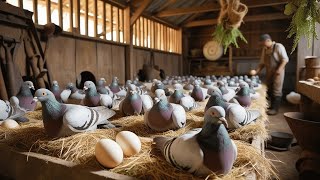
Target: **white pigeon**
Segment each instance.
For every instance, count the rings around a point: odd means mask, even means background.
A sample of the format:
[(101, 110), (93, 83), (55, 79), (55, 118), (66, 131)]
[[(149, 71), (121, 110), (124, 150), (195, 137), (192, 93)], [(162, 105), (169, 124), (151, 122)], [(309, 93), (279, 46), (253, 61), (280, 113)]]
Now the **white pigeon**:
[(213, 172), (219, 175), (226, 174), (230, 171), (237, 156), (237, 148), (234, 142), (230, 138), (225, 126), (224, 111), (221, 107), (212, 107), (206, 112), (203, 127), (191, 130), (184, 134), (174, 138), (164, 137), (158, 137), (154, 138), (157, 148), (160, 149), (165, 158), (169, 163), (178, 168), (189, 172), (199, 176), (206, 177)]
[(82, 104), (82, 102), (85, 97), (85, 93), (83, 91), (79, 90), (75, 87), (73, 83), (68, 83), (68, 84), (65, 90), (62, 91), (60, 95), (63, 103), (74, 104)]
[(107, 120), (115, 114), (114, 111), (102, 106), (98, 107), (88, 107), (79, 105), (67, 104), (63, 104), (58, 102), (55, 98), (52, 92), (46, 89), (42, 88), (36, 91), (34, 99), (36, 101), (40, 101), (42, 105), (42, 112), (43, 120), (45, 131), (50, 137), (58, 137), (70, 135), (75, 133), (91, 131), (97, 129), (97, 125), (102, 125), (106, 128), (112, 128), (116, 127)]

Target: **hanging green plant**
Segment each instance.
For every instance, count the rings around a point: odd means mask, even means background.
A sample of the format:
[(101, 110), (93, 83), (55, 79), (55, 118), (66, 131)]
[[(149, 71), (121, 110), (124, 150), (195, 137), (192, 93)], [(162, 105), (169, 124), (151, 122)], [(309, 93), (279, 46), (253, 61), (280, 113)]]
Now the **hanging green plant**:
[(297, 46), (301, 37), (304, 36), (307, 38), (308, 42), (308, 47), (310, 47), (312, 42), (312, 38), (317, 38), (316, 26), (316, 22), (320, 22), (319, 4), (318, 0), (292, 0), (288, 2), (288, 3), (285, 7), (284, 14), (287, 15), (293, 15), (292, 20), (289, 27), (287, 31), (289, 32), (288, 36), (286, 37), (290, 38), (294, 36), (294, 40), (292, 49), (291, 53), (293, 53)]
[(213, 34), (215, 40), (217, 40), (224, 48), (224, 54), (225, 54), (228, 48), (231, 44), (235, 45), (235, 47), (239, 48), (239, 46), (237, 42), (238, 37), (239, 38), (246, 43), (247, 43), (247, 41), (241, 32), (238, 28), (226, 29), (224, 28), (222, 24), (218, 24)]
[(235, 45), (238, 49), (239, 46), (237, 42), (238, 37), (239, 38), (245, 42), (247, 43), (247, 41), (239, 29), (240, 26), (243, 21), (244, 16), (247, 14), (248, 10), (247, 6), (244, 4), (239, 1), (241, 0), (219, 0), (221, 7), (218, 19), (218, 24), (213, 34), (213, 38), (219, 42), (224, 48), (224, 55), (231, 44)]

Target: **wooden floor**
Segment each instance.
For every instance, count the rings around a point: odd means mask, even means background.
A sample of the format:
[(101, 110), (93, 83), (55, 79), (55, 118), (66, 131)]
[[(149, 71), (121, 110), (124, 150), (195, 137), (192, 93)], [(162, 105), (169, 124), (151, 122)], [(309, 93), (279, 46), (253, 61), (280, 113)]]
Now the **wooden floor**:
[[(296, 169), (295, 168), (295, 164), (298, 159), (300, 154), (302, 150), (301, 149), (297, 144), (296, 146), (294, 146), (288, 151), (281, 152), (272, 150), (266, 150), (266, 156), (271, 159), (274, 160), (274, 165), (276, 166), (279, 176), (280, 180), (293, 180), (298, 179), (298, 173)], [(294, 106), (284, 103), (283, 104), (280, 109), (280, 113), (278, 115), (274, 116), (269, 116), (269, 122), (268, 127), (267, 127), (270, 132), (277, 131), (285, 132), (290, 133), (292, 134), (291, 130), (288, 125), (284, 117), (283, 118), (283, 113), (287, 112), (298, 111), (298, 108)]]

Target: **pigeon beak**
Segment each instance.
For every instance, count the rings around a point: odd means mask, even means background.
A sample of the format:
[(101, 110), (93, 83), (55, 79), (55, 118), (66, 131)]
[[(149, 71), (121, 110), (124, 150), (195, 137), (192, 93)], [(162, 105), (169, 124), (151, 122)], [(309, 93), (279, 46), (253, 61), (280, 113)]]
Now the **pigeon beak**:
[(225, 127), (228, 128), (228, 124), (226, 119), (224, 118), (226, 117), (220, 117), (219, 119), (222, 123), (222, 125), (223, 123)]
[(155, 97), (154, 99), (157, 103), (161, 100), (159, 98)]
[(35, 90), (34, 86), (30, 86), (30, 89)]
[(83, 88), (84, 91), (88, 90), (88, 88), (89, 87), (85, 86)]

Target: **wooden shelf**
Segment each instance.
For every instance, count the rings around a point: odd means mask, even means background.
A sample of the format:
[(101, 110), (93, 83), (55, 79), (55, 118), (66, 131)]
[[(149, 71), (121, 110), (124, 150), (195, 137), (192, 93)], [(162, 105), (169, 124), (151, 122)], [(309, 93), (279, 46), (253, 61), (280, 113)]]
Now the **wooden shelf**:
[(299, 81), (297, 87), (297, 91), (301, 94), (307, 97), (313, 101), (320, 104), (320, 86), (313, 85), (313, 83), (311, 82), (303, 81)]

